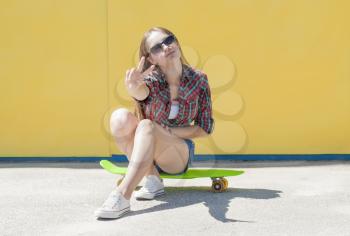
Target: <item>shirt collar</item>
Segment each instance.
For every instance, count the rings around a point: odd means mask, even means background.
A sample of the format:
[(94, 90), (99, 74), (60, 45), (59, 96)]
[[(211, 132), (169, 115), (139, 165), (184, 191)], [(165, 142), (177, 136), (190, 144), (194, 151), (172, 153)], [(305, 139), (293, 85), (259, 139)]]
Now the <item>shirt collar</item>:
[(183, 76), (181, 77), (190, 78), (193, 76), (194, 72), (193, 68), (192, 68), (189, 66), (185, 64), (183, 64)]

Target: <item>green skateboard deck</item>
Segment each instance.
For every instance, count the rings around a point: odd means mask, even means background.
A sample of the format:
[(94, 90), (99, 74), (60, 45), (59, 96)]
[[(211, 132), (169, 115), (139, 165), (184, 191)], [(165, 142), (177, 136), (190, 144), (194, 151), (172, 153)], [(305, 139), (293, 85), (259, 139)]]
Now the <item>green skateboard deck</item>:
[[(186, 173), (179, 175), (168, 175), (163, 173), (159, 175), (163, 178), (182, 179), (186, 179), (201, 178), (206, 177), (215, 178), (231, 176), (236, 176), (244, 173), (244, 171), (233, 170), (225, 169), (195, 169), (189, 168)], [(101, 163), (100, 164), (104, 169), (113, 174), (118, 174), (122, 175), (126, 174), (127, 168), (125, 167), (119, 167), (111, 162), (107, 160), (103, 160), (99, 162)]]
[[(221, 169), (201, 169), (189, 168), (184, 174), (176, 175), (160, 174), (160, 178), (179, 179), (186, 179), (201, 178), (208, 177), (212, 179), (212, 187), (215, 192), (221, 192), (227, 189), (228, 181), (223, 177), (236, 176), (240, 175), (245, 172), (241, 170)], [(119, 167), (111, 162), (107, 160), (100, 160), (100, 164), (104, 169), (113, 174), (125, 175), (128, 168), (124, 167)]]

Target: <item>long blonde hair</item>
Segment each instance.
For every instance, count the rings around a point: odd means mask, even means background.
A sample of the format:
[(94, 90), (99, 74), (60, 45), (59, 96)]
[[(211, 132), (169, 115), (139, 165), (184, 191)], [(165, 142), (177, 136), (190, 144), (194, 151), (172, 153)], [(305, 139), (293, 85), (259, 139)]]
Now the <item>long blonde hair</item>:
[[(151, 34), (152, 32), (156, 31), (164, 33), (168, 35), (173, 35), (175, 36), (171, 31), (165, 28), (161, 27), (153, 27), (144, 33), (140, 46), (139, 51), (139, 59), (141, 59), (144, 55), (146, 59), (149, 54), (147, 48), (146, 42), (148, 38)], [(140, 120), (145, 119), (145, 115), (140, 103), (134, 100), (135, 104), (135, 106), (134, 115)], [(184, 64), (188, 66), (190, 65), (184, 56), (184, 55), (179, 42), (177, 38), (176, 37), (176, 41), (178, 45), (181, 55), (180, 59), (182, 64), (184, 65)], [(143, 68), (143, 71), (147, 70), (152, 64), (147, 60), (145, 60)], [(155, 70), (160, 70), (159, 66), (156, 65)]]

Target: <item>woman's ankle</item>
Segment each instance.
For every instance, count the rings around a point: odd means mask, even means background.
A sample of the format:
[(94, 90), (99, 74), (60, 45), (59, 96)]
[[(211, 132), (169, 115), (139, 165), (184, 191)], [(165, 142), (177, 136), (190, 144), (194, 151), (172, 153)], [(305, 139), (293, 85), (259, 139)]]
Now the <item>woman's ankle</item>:
[(121, 188), (117, 187), (116, 191), (120, 192), (123, 197), (128, 200), (132, 199), (131, 198), (132, 193), (128, 193), (127, 190), (119, 189)]
[(150, 170), (146, 172), (145, 176), (154, 175), (158, 177), (159, 179), (160, 177), (159, 173), (154, 165), (152, 165), (152, 168)]

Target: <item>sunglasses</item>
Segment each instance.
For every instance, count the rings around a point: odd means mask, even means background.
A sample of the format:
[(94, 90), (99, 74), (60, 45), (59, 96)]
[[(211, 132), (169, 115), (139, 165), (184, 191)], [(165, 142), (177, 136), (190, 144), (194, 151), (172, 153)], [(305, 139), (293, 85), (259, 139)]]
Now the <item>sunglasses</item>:
[(176, 39), (174, 35), (170, 35), (167, 37), (161, 42), (153, 46), (150, 50), (151, 53), (153, 54), (157, 54), (163, 50), (162, 46), (164, 43), (167, 47), (168, 46), (175, 41), (176, 41)]

